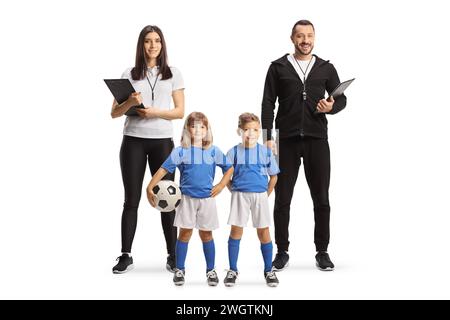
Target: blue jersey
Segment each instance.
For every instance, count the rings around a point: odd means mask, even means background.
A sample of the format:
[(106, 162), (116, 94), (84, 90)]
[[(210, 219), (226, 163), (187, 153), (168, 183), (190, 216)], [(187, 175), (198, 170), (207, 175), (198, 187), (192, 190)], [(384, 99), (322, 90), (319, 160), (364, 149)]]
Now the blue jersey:
[(268, 176), (277, 175), (280, 171), (274, 156), (271, 150), (264, 146), (259, 144), (252, 148), (245, 148), (241, 143), (228, 151), (227, 156), (228, 161), (234, 164), (234, 172), (232, 180), (232, 191), (249, 192), (265, 192), (268, 188)]
[(180, 171), (180, 188), (182, 193), (191, 197), (198, 198), (205, 198), (210, 197), (211, 192), (215, 175), (215, 170), (216, 166), (220, 167), (224, 173), (233, 166), (228, 162), (225, 156), (219, 148), (215, 146), (205, 149), (192, 146), (188, 148), (178, 147), (174, 149), (162, 165), (164, 169), (172, 174), (177, 166)]

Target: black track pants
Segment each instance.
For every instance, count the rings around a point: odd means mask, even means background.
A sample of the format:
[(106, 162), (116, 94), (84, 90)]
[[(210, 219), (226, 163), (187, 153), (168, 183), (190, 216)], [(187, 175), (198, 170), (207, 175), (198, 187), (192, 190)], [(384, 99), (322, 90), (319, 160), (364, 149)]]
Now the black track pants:
[(314, 217), (315, 221), (314, 240), (317, 251), (326, 251), (329, 242), (330, 234), (329, 226), (330, 214), (329, 196), (328, 194), (330, 179), (330, 151), (327, 139), (320, 139), (309, 137), (298, 137), (280, 139), (279, 144), (279, 163), (280, 171), (275, 189), (275, 204), (274, 208), (275, 238), (278, 249), (278, 251), (287, 251), (289, 246), (289, 233), (290, 205), (301, 162), (303, 157), (305, 175), (310, 191), (314, 207)]

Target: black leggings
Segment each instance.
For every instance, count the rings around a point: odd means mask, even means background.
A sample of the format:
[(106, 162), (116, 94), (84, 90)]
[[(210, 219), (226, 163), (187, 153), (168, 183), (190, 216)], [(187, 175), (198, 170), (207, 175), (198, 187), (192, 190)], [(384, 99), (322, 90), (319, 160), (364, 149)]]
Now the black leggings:
[(289, 246), (289, 235), (290, 205), (299, 170), (301, 163), (301, 158), (303, 158), (305, 175), (313, 202), (315, 223), (314, 240), (317, 251), (326, 251), (328, 246), (330, 235), (329, 223), (330, 217), (329, 191), (330, 177), (330, 151), (327, 139), (320, 139), (309, 137), (302, 138), (300, 136), (279, 140), (279, 163), (280, 171), (275, 189), (275, 204), (274, 208), (275, 238), (278, 249), (278, 251), (287, 251)]
[[(122, 252), (131, 252), (132, 245), (136, 229), (137, 221), (137, 214), (147, 162), (150, 168), (151, 173), (153, 176), (170, 154), (174, 146), (172, 138), (154, 139), (138, 138), (124, 135), (120, 151), (120, 162), (125, 195), (122, 217), (121, 231), (122, 233)], [(173, 226), (174, 223), (175, 211), (161, 213), (161, 221), (167, 247), (168, 254), (175, 254), (175, 247), (177, 236), (177, 228)], [(174, 180), (175, 174), (168, 173), (163, 179), (166, 180)]]

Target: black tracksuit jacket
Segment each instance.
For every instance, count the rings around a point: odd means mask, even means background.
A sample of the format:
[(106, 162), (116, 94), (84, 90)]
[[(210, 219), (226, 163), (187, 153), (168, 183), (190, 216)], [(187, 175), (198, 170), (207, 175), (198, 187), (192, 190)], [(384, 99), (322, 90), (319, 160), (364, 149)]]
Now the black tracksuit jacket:
[[(306, 136), (327, 139), (327, 121), (325, 113), (315, 113), (316, 107), (320, 99), (323, 99), (326, 91), (330, 93), (339, 85), (340, 81), (336, 70), (330, 62), (315, 56), (316, 60), (304, 84), (302, 80), (288, 59), (287, 54), (279, 59), (272, 62), (270, 66), (266, 77), (262, 105), (262, 111), (261, 115), (262, 123), (262, 128), (267, 130), (267, 139), (271, 139), (273, 126), (275, 103), (278, 97), (278, 109), (275, 121), (275, 128), (279, 130), (279, 138), (286, 138), (294, 136)], [(346, 102), (345, 94), (336, 98), (333, 108), (329, 114), (334, 114), (344, 109)], [(304, 100), (302, 92), (306, 90), (306, 100)]]

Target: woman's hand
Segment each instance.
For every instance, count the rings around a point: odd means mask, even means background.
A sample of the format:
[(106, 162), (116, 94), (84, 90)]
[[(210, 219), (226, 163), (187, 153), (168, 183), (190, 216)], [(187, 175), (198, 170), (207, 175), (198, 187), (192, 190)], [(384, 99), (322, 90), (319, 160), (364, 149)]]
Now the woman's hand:
[(136, 108), (137, 113), (143, 118), (148, 119), (150, 119), (158, 117), (158, 108), (152, 107), (145, 107), (144, 109), (140, 108)]
[(211, 197), (215, 197), (216, 196), (223, 190), (226, 185), (222, 184), (224, 183), (220, 183), (216, 185), (212, 188), (211, 193)]
[(153, 187), (150, 186), (150, 184), (147, 188), (147, 196), (148, 200), (152, 207), (156, 207), (156, 196), (153, 192)]
[(141, 104), (142, 102), (142, 97), (140, 92), (134, 92), (128, 97), (127, 102), (128, 102), (130, 106), (136, 106)]

